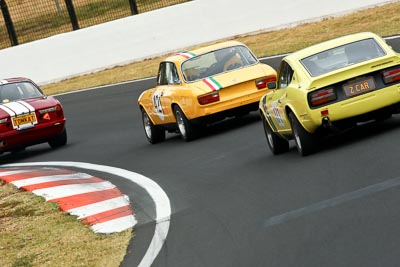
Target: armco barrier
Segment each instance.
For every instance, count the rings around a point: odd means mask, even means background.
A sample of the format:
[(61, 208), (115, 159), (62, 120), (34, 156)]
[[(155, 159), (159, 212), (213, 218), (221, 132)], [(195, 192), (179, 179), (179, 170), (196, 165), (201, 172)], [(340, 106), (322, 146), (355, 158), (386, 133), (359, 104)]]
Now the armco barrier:
[(244, 5), (230, 0), (196, 0), (125, 18), (28, 43), (0, 50), (0, 72), (1, 78), (21, 76), (29, 77), (41, 85), (96, 71), (179, 50), (192, 46), (242, 34), (269, 30), (286, 27), (306, 22), (320, 20), (328, 16), (335, 16), (366, 7), (392, 2), (384, 0), (363, 0), (341, 1), (321, 0), (306, 0), (290, 1), (282, 5), (274, 0), (247, 0)]

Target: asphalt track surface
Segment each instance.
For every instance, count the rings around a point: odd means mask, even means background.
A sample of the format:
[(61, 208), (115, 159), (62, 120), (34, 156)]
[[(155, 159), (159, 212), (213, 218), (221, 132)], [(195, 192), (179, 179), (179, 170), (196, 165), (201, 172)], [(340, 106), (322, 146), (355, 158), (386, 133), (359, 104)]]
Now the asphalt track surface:
[[(326, 141), (319, 152), (307, 157), (300, 157), (292, 142), (290, 152), (274, 157), (268, 148), (259, 117), (257, 113), (238, 119), (227, 120), (208, 128), (200, 138), (191, 142), (184, 142), (177, 135), (169, 134), (165, 142), (151, 146), (145, 138), (142, 126), (141, 117), (136, 101), (142, 91), (154, 85), (154, 79), (147, 79), (82, 92), (57, 96), (64, 106), (68, 122), (69, 144), (61, 149), (52, 150), (45, 144), (32, 147), (18, 154), (4, 154), (0, 159), (3, 163), (13, 163), (55, 161), (72, 161), (93, 163), (121, 168), (143, 174), (158, 183), (168, 195), (172, 209), (169, 233), (162, 249), (152, 266), (351, 266), (397, 266), (400, 261), (400, 208), (400, 171), (398, 167), (400, 151), (400, 114), (384, 122), (363, 125), (358, 128)], [(134, 205), (138, 224), (135, 228), (136, 237), (132, 240), (122, 266), (137, 266), (148, 247), (154, 232), (155, 223), (154, 204), (144, 190), (117, 176), (109, 175), (108, 179), (130, 198)], [(266, 61), (276, 68), (280, 57)]]

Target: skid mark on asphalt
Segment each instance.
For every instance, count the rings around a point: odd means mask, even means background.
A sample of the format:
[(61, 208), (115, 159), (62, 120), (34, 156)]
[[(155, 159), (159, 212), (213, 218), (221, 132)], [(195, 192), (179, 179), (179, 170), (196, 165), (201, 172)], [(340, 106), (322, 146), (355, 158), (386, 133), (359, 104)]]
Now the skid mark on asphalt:
[[(156, 209), (155, 228), (153, 237), (145, 254), (137, 267), (151, 266), (164, 244), (168, 234), (170, 225), (171, 209), (170, 201), (164, 190), (154, 181), (142, 175), (126, 170), (114, 167), (81, 162), (34, 162), (32, 163), (25, 163), (2, 165), (6, 168), (10, 168), (33, 167), (35, 171), (38, 171), (39, 166), (73, 167), (83, 169), (94, 170), (119, 176), (128, 180), (136, 184), (147, 192), (153, 200)], [(18, 171), (22, 174), (23, 170), (13, 170), (12, 171)], [(61, 175), (68, 175), (68, 173), (58, 173)], [(121, 220), (121, 224), (126, 223)], [(69, 197), (77, 197), (77, 195)], [(67, 197), (63, 197), (65, 201)], [(106, 225), (108, 221), (103, 224)]]
[(394, 187), (400, 186), (400, 176), (386, 181), (365, 187), (351, 192), (340, 195), (339, 196), (309, 205), (302, 208), (287, 212), (270, 218), (265, 221), (264, 226), (268, 227), (281, 224), (300, 217), (320, 211), (329, 208), (334, 207), (338, 205), (376, 193), (384, 191)]
[(17, 187), (43, 197), (49, 202), (54, 202), (58, 203), (61, 210), (75, 216), (84, 223), (90, 226), (93, 231), (99, 233), (109, 233), (120, 232), (134, 226), (137, 222), (131, 209), (128, 197), (124, 195), (111, 183), (100, 178), (89, 175), (90, 174), (76, 172), (69, 170), (54, 168), (24, 168), (0, 169), (0, 179)]

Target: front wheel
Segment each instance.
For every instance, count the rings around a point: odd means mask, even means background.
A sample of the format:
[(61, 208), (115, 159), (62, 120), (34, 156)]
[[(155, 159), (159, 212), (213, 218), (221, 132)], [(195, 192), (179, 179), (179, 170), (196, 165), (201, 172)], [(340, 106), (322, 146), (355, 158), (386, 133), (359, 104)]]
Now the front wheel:
[(290, 123), (292, 128), (292, 131), (295, 142), (297, 149), (301, 156), (305, 156), (309, 155), (313, 153), (317, 150), (318, 142), (318, 138), (315, 134), (309, 133), (309, 132), (305, 130), (296, 117), (294, 113), (290, 113), (289, 116)]
[(179, 106), (175, 105), (173, 109), (174, 109), (174, 112), (178, 129), (181, 136), (185, 141), (189, 141), (193, 140), (196, 136), (196, 131), (195, 127), (187, 118)]
[(165, 140), (165, 131), (162, 127), (154, 125), (150, 119), (147, 113), (143, 110), (142, 111), (142, 119), (144, 131), (147, 139), (151, 144), (155, 144), (161, 142)]
[(282, 154), (283, 153), (288, 151), (289, 149), (289, 142), (276, 134), (271, 128), (263, 115), (262, 117), (263, 125), (266, 138), (271, 151), (274, 155)]

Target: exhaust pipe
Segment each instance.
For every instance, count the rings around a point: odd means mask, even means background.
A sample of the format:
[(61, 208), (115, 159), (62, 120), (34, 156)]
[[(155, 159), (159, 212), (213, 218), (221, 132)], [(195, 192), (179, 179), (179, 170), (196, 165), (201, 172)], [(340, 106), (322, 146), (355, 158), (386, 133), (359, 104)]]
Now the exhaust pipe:
[(332, 124), (332, 123), (329, 118), (330, 117), (323, 117), (322, 121), (322, 125), (323, 129), (327, 130), (331, 132), (336, 133), (340, 132), (340, 129)]

